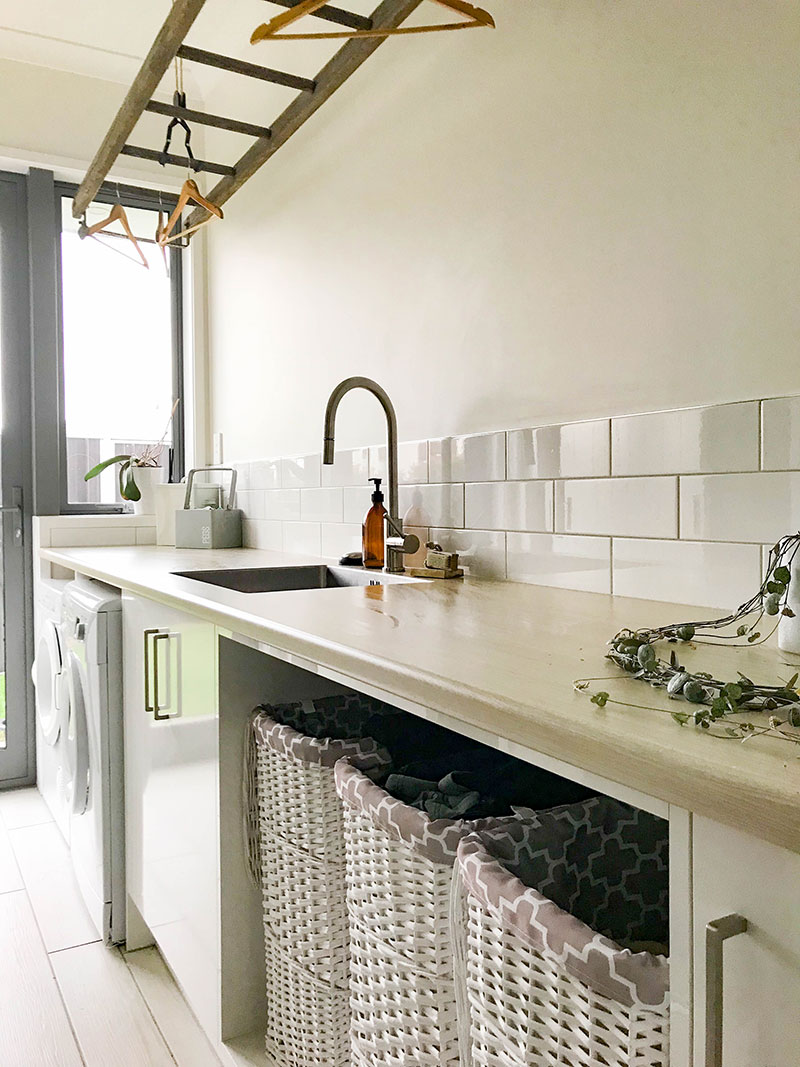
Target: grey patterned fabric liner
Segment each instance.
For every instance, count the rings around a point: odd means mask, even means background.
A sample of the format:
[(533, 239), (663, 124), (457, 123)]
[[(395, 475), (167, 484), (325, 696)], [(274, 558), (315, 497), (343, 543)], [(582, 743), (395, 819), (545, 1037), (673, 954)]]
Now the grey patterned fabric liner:
[(563, 805), (544, 811), (517, 810), (524, 818), (514, 841), (507, 835), (493, 843), (489, 851), (527, 885), (533, 887), (564, 910), (585, 922), (589, 927), (628, 947), (643, 942), (666, 944), (669, 939), (669, 847), (667, 821), (606, 796), (597, 796), (576, 804)]
[(276, 705), (262, 705), (258, 710), (264, 711), (276, 722), (293, 727), (299, 733), (322, 739), (349, 740), (365, 736), (366, 723), (375, 716), (398, 716), (403, 714), (398, 709), (375, 698), (355, 692)]
[(473, 820), (451, 819), (433, 819), (427, 814), (400, 801), (367, 777), (368, 769), (360, 759), (343, 759), (335, 765), (335, 777), (337, 792), (344, 803), (366, 815), (378, 826), (398, 840), (402, 841), (435, 864), (452, 867), (456, 859), (459, 841), (474, 830), (492, 830), (500, 840), (505, 826), (515, 825), (520, 821), (514, 816)]
[(261, 712), (253, 718), (253, 732), (256, 745), (268, 747), (287, 758), (306, 764), (313, 764), (332, 769), (342, 757), (356, 757), (366, 774), (384, 775), (391, 766), (391, 757), (387, 750), (370, 738), (354, 738), (343, 740), (311, 737), (300, 733), (291, 726), (276, 722), (267, 712)]
[(554, 960), (575, 978), (598, 993), (632, 1009), (666, 1013), (669, 1000), (669, 961), (664, 957), (644, 952), (634, 953), (595, 931), (533, 888), (527, 886), (492, 856), (492, 834), (474, 832), (462, 839), (458, 849), (459, 871), (468, 892), (507, 929), (537, 951)]

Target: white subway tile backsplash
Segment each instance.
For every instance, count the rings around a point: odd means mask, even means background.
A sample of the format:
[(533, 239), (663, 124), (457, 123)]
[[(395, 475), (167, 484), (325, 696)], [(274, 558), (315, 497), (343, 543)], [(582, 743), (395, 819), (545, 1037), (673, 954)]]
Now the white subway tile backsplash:
[(502, 579), (506, 577), (505, 536), (504, 532), (469, 530), (435, 529), (430, 529), (430, 539), (439, 544), (448, 552), (458, 552), (460, 556), (459, 564), (468, 575), (487, 579)]
[[(761, 564), (760, 546), (800, 527), (800, 395), (557, 425), (400, 443), (399, 450), (400, 513), (408, 529), (417, 529), (423, 542), (430, 532), (444, 547), (460, 553), (469, 574), (542, 584), (718, 606), (750, 595)], [(322, 467), (320, 454), (240, 463), (240, 504), (245, 514), (245, 544), (336, 557), (361, 547), (361, 523), (371, 504), (370, 477), (382, 477), (388, 507), (386, 446), (337, 451), (333, 467)], [(73, 543), (130, 543), (134, 538), (110, 522), (75, 535), (53, 530), (54, 544), (61, 536)], [(405, 559), (407, 566), (423, 564), (424, 547), (414, 560)]]
[(672, 538), (678, 536), (677, 503), (677, 479), (673, 477), (601, 479), (562, 481), (556, 483), (555, 524), (556, 532), (563, 533)]
[(302, 488), (312, 488), (321, 486), (321, 454), (285, 458), (281, 459), (281, 484), (283, 489)]
[(301, 521), (326, 522), (343, 522), (343, 488), (317, 488), (300, 490), (300, 517)]
[(611, 589), (610, 539), (605, 537), (569, 536), (543, 534), (507, 533), (507, 571), (509, 580), (554, 587), (594, 592), (610, 593)]
[(322, 486), (334, 486), (338, 487), (368, 485), (369, 473), (369, 448), (364, 447), (350, 450), (337, 451), (334, 456), (334, 464), (321, 466), (321, 480)]
[(283, 551), (289, 553), (295, 553), (307, 555), (321, 556), (321, 525), (317, 522), (300, 522), (283, 522)]
[(399, 506), (400, 516), (407, 526), (428, 528), (433, 526), (457, 528), (464, 527), (464, 486), (459, 484), (433, 484), (429, 485), (401, 486), (399, 493)]
[(52, 528), (50, 535), (50, 543), (52, 547), (86, 547), (135, 545), (137, 541), (137, 528), (125, 526), (115, 527), (111, 518), (108, 526), (95, 526), (84, 528)]
[(293, 521), (299, 521), (301, 517), (300, 490), (295, 489), (291, 490), (275, 490), (265, 491), (263, 495), (263, 517), (270, 520)]
[(281, 551), (283, 547), (283, 523), (279, 521), (269, 521), (249, 519), (245, 518), (243, 522), (243, 543), (244, 547), (273, 551)]
[[(398, 447), (398, 480), (400, 484), (417, 484), (429, 482), (428, 461), (428, 441), (401, 442)], [(369, 450), (369, 478), (379, 477), (386, 480), (388, 476), (387, 454), (386, 445), (372, 446)]]
[(614, 539), (613, 587), (615, 594), (730, 610), (747, 600), (759, 586), (761, 566), (759, 545), (679, 541)]
[(759, 411), (757, 402), (750, 402), (659, 412), (612, 419), (612, 473), (616, 476), (660, 474), (707, 473), (757, 470), (759, 454)]
[(339, 559), (344, 555), (351, 552), (361, 551), (362, 545), (362, 529), (360, 524), (352, 523), (321, 523), (321, 551), (323, 556)]
[(469, 528), (493, 530), (548, 531), (553, 529), (553, 483), (544, 481), (523, 482), (487, 482), (466, 485), (465, 525)]
[(762, 470), (800, 470), (800, 396), (766, 400), (762, 402)]
[(250, 462), (246, 488), (254, 490), (267, 490), (281, 488), (281, 461), (277, 459), (264, 459)]
[(610, 473), (609, 419), (508, 431), (508, 479), (525, 479), (579, 477), (605, 477)]
[(428, 442), (430, 482), (477, 482), (502, 480), (506, 477), (505, 435), (500, 432), (435, 439)]
[(681, 537), (686, 539), (774, 543), (780, 536), (800, 530), (800, 472), (767, 472), (686, 477), (681, 479)]
[(156, 530), (154, 525), (150, 527), (141, 527), (136, 529), (136, 545), (156, 545)]
[[(372, 505), (371, 500), (372, 487), (366, 485), (362, 487), (345, 487), (343, 491), (343, 522), (348, 523), (362, 523), (366, 514)], [(387, 506), (386, 498), (383, 506)]]

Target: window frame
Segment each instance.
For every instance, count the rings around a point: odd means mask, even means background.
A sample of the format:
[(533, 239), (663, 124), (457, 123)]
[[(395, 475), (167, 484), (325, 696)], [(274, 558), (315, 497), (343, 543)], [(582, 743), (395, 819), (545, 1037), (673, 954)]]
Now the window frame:
[[(63, 296), (61, 244), (62, 230), (62, 200), (74, 198), (78, 185), (62, 181), (54, 181), (55, 240), (56, 250), (56, 304), (58, 420), (59, 514), (123, 514), (126, 510), (122, 504), (75, 503), (68, 500), (68, 480), (64, 369)], [(185, 474), (186, 452), (184, 317), (184, 283), (182, 251), (171, 245), (168, 249), (171, 307), (172, 399), (179, 402), (172, 423), (171, 473), (173, 481), (180, 481)], [(125, 207), (172, 212), (177, 202), (176, 195), (114, 183), (104, 183), (91, 202), (112, 205), (119, 202)]]

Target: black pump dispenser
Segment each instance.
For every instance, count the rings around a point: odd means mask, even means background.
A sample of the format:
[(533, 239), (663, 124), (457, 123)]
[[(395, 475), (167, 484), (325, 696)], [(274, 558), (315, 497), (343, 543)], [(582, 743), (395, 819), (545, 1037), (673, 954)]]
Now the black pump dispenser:
[(375, 490), (373, 493), (371, 498), (373, 503), (383, 503), (384, 499), (384, 495), (381, 491), (381, 478), (372, 478), (369, 480), (375, 482)]

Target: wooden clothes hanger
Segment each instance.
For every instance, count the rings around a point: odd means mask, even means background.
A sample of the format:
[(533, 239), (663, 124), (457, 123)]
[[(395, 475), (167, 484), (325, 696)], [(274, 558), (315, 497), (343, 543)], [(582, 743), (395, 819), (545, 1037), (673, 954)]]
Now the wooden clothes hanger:
[(486, 27), (495, 28), (494, 18), (488, 12), (463, 0), (433, 0), (442, 6), (463, 16), (464, 20), (454, 22), (419, 26), (378, 29), (299, 33), (280, 33), (282, 29), (306, 15), (310, 15), (325, 4), (328, 0), (302, 0), (293, 7), (257, 27), (250, 38), (251, 45), (266, 39), (283, 40), (343, 39), (378, 37)]
[[(160, 225), (160, 216), (157, 234), (157, 242), (163, 248), (167, 245), (188, 236), (209, 222), (213, 216), (222, 220), (224, 216), (221, 209), (203, 196), (196, 183), (193, 179), (187, 178), (183, 185), (175, 208), (164, 226)], [(200, 222), (173, 233), (172, 231), (179, 221), (181, 214), (189, 201), (191, 201), (207, 210), (210, 214), (209, 218), (204, 219)]]
[(120, 203), (116, 203), (112, 207), (108, 217), (90, 226), (83, 224), (79, 225), (78, 234), (81, 239), (88, 237), (97, 239), (96, 235), (106, 231), (110, 225), (118, 221), (122, 227), (127, 238), (133, 245), (143, 266), (149, 270), (149, 264), (138, 242), (131, 229), (125, 210)]

